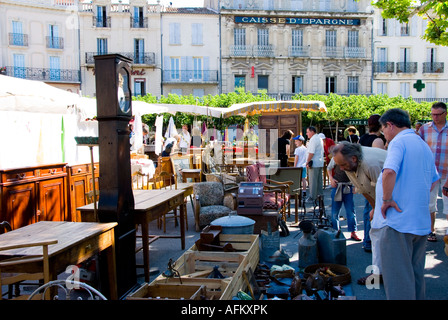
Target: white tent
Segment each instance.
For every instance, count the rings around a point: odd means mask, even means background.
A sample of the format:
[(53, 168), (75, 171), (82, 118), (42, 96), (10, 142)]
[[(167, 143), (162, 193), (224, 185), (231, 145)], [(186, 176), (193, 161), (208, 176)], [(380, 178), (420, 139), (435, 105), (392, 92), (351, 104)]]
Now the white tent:
[(0, 75), (0, 127), (2, 139), (0, 139), (0, 168), (10, 168), (62, 162), (76, 162), (79, 158), (74, 137), (77, 133), (78, 113), (77, 105), (79, 101), (79, 95), (56, 88), (39, 81), (28, 80)]
[(66, 114), (69, 108), (77, 105), (79, 98), (77, 94), (62, 90), (40, 81), (28, 80), (2, 75), (0, 75), (0, 111), (13, 111), (36, 112)]

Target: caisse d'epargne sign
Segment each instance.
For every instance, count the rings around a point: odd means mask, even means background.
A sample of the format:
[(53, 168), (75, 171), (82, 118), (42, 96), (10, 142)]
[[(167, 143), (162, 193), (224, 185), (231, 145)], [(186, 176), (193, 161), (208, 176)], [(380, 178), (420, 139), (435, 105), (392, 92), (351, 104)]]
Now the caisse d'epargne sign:
[(244, 23), (267, 24), (278, 24), (301, 25), (334, 25), (341, 26), (345, 25), (349, 26), (360, 25), (360, 19), (338, 19), (316, 18), (304, 18), (282, 17), (266, 17), (244, 16), (235, 16), (235, 23)]

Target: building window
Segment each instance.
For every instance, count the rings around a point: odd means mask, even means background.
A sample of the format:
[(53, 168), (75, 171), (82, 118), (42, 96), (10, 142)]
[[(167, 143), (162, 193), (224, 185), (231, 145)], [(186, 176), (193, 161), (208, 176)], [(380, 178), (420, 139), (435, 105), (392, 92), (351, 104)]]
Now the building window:
[(146, 94), (146, 80), (141, 78), (137, 78), (135, 79), (134, 80), (134, 90), (133, 95), (136, 96), (145, 96)]
[(171, 75), (171, 80), (180, 80), (180, 58), (177, 57), (173, 58), (174, 57), (170, 58), (170, 66), (171, 72), (170, 77)]
[(62, 44), (61, 39), (59, 36), (59, 29), (57, 25), (51, 25), (50, 23), (49, 28), (49, 33), (47, 46), (48, 48), (57, 49), (62, 49)]
[(358, 76), (348, 76), (348, 91), (346, 91), (350, 94), (358, 94), (359, 91), (358, 90), (359, 79)]
[(193, 96), (198, 97), (203, 97), (205, 94), (205, 92), (203, 88), (194, 88), (193, 91)]
[(268, 46), (269, 44), (269, 29), (258, 29), (257, 32), (257, 44), (260, 46)]
[(400, 85), (400, 93), (404, 98), (408, 98), (410, 95), (410, 84), (407, 82), (401, 82)]
[(336, 77), (326, 77), (326, 86), (325, 91), (327, 94), (330, 93), (336, 93)]
[(182, 96), (182, 89), (171, 89), (171, 93), (179, 96)]
[(239, 88), (243, 88), (241, 89), (245, 90), (245, 76), (243, 75), (235, 75), (234, 82), (234, 86), (235, 90)]
[(13, 54), (14, 70), (14, 77), (26, 79), (25, 60), (25, 56), (22, 54)]
[(142, 28), (147, 27), (144, 23), (144, 14), (143, 16), (144, 8), (142, 7), (134, 7), (134, 14), (132, 24), (132, 28)]
[(259, 75), (258, 78), (258, 90), (267, 90), (268, 92), (268, 77), (270, 76), (263, 75)]
[(359, 47), (359, 32), (357, 31), (350, 31), (352, 30), (348, 31), (348, 47), (352, 48)]
[(99, 55), (103, 55), (108, 53), (108, 49), (107, 42), (108, 42), (106, 38), (98, 38), (97, 41), (97, 52)]
[(410, 34), (410, 28), (409, 23), (401, 23), (400, 26), (401, 36), (409, 36)]
[(295, 76), (293, 77), (292, 78), (292, 93), (299, 93), (303, 92), (303, 77), (301, 76)]
[(24, 46), (25, 44), (23, 31), (22, 26), (22, 22), (18, 21), (12, 21), (12, 37), (10, 40), (10, 44), (13, 45), (20, 46)]
[(377, 85), (377, 92), (375, 93), (380, 94), (387, 94), (387, 83), (385, 82), (378, 82)]
[(426, 92), (426, 98), (436, 98), (436, 83), (434, 82), (426, 82), (425, 89), (424, 89)]
[(50, 56), (50, 80), (60, 80), (60, 57), (54, 56)]
[(193, 23), (192, 26), (192, 45), (203, 45), (203, 25), (200, 23)]
[(97, 11), (95, 27), (108, 27), (107, 19), (106, 6), (97, 6)]
[(203, 59), (198, 57), (193, 57), (193, 79), (196, 80), (202, 80), (203, 78)]
[(235, 28), (234, 31), (234, 44), (237, 45), (246, 45), (246, 33), (244, 28)]
[(180, 35), (181, 32), (180, 27), (180, 23), (170, 23), (169, 26), (169, 43), (173, 45), (177, 45), (181, 44)]
[(303, 45), (303, 29), (292, 29), (292, 46), (295, 47), (302, 47)]
[(134, 39), (134, 59), (133, 63), (138, 64), (144, 64), (144, 39)]
[(381, 18), (380, 21), (380, 30), (379, 35), (382, 36), (387, 36), (387, 28), (388, 20), (384, 18)]

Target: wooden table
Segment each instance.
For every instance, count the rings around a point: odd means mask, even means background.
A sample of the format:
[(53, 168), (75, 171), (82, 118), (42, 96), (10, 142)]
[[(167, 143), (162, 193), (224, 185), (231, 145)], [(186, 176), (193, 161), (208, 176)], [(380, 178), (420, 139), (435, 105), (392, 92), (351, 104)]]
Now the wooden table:
[(194, 179), (192, 180), (194, 181), (201, 182), (202, 180), (201, 175), (201, 169), (183, 169), (179, 172), (181, 173), (183, 182), (186, 183), (188, 178)]
[[(118, 223), (97, 223), (41, 221), (0, 235), (0, 247), (15, 244), (23, 244), (31, 242), (37, 242), (49, 240), (58, 240), (57, 244), (48, 246), (48, 251), (50, 271), (50, 280), (56, 280), (58, 275), (66, 270), (68, 266), (77, 264), (102, 251), (107, 255), (108, 273), (111, 299), (118, 299), (117, 289), (114, 228)], [(42, 248), (40, 247), (32, 247), (2, 251), (0, 259), (10, 258), (20, 256), (42, 256)], [(13, 266), (11, 270), (1, 270), (7, 272), (41, 272), (42, 268), (41, 261), (20, 266)]]
[[(149, 252), (150, 236), (152, 242), (160, 238), (181, 238), (181, 250), (185, 249), (185, 210), (183, 205), (185, 197), (193, 193), (193, 183), (179, 183), (177, 189), (134, 190), (133, 189), (134, 199), (134, 219), (136, 224), (141, 225), (142, 237), (142, 243), (145, 281), (149, 282)], [(176, 236), (167, 236), (163, 235), (151, 236), (149, 233), (149, 223), (161, 217), (165, 214), (180, 206), (180, 235)], [(77, 208), (81, 213), (82, 218), (88, 220), (92, 217), (93, 209), (93, 203), (85, 206)]]

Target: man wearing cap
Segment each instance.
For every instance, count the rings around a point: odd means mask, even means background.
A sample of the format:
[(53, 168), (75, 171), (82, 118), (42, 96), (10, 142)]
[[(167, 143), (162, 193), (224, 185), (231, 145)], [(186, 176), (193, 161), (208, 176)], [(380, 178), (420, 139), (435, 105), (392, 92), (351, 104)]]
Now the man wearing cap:
[(297, 135), (297, 136), (293, 138), (293, 139), (295, 143), (296, 147), (294, 151), (295, 158), (294, 163), (294, 167), (301, 167), (302, 169), (302, 189), (304, 193), (306, 190), (306, 163), (307, 149), (304, 145), (304, 141), (305, 141), (304, 137), (301, 135)]

